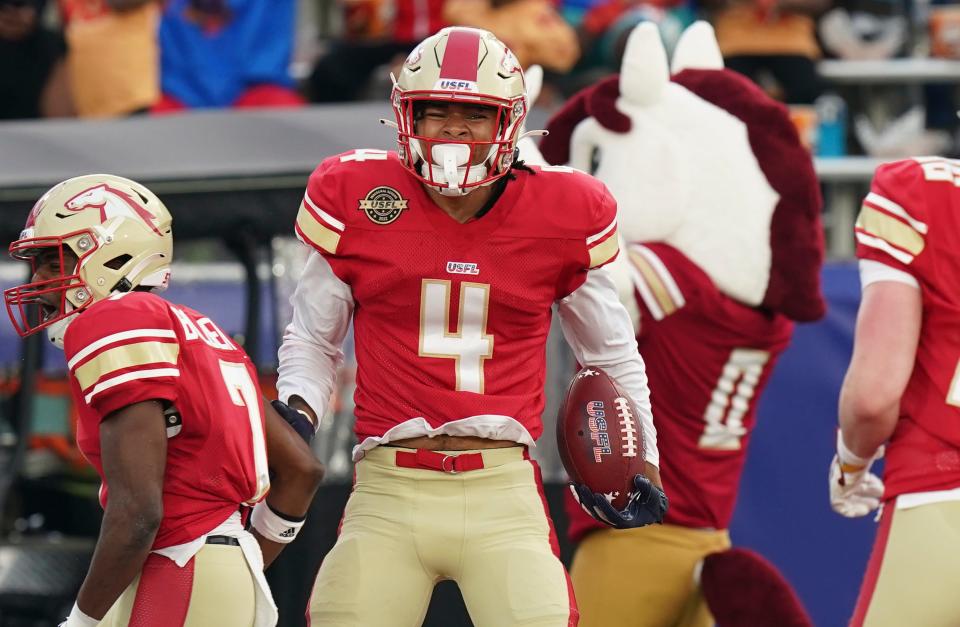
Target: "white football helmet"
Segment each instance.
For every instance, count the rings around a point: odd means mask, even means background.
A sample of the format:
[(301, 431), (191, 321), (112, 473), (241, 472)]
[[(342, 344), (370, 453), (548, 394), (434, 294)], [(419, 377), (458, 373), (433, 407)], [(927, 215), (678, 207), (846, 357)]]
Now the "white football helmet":
[[(19, 239), (10, 245), (10, 255), (16, 259), (30, 261), (34, 274), (30, 282), (3, 291), (8, 314), (18, 334), (22, 337), (47, 328), (52, 341), (60, 347), (68, 324), (79, 311), (115, 292), (126, 292), (140, 286), (162, 291), (168, 284), (172, 254), (172, 216), (158, 197), (145, 187), (131, 180), (108, 174), (92, 174), (69, 179), (54, 186), (37, 201), (30, 213)], [(36, 281), (39, 255), (52, 250), (59, 260), (60, 276)], [(78, 260), (75, 267), (64, 267), (65, 250), (71, 252)]]
[[(394, 86), (391, 99), (398, 129), (398, 151), (401, 161), (417, 178), (446, 195), (455, 196), (467, 194), (478, 186), (487, 185), (506, 174), (514, 162), (518, 137), (527, 109), (523, 72), (514, 54), (490, 32), (474, 28), (448, 27), (423, 41), (410, 53)], [(438, 101), (484, 105), (496, 108), (498, 124), (495, 136), (487, 141), (441, 141), (417, 135), (414, 124), (415, 106), (421, 103)], [(482, 150), (488, 151), (482, 163), (473, 166), (471, 156)]]

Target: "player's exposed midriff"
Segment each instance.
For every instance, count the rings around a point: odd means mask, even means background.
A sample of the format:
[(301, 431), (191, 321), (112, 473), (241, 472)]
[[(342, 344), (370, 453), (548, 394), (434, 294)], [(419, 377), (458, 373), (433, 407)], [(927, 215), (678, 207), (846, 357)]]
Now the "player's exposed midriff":
[(393, 441), (388, 445), (416, 449), (422, 449), (438, 451), (453, 451), (504, 448), (518, 446), (517, 442), (506, 440), (495, 440), (472, 436), (461, 436), (439, 435), (433, 437), (423, 436)]

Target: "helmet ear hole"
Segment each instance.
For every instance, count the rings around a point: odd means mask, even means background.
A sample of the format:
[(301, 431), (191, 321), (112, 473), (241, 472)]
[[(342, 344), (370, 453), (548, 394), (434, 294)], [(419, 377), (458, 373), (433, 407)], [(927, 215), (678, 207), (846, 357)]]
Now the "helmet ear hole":
[(132, 257), (131, 255), (127, 254), (123, 254), (114, 258), (103, 264), (106, 267), (113, 270), (118, 270), (124, 266)]

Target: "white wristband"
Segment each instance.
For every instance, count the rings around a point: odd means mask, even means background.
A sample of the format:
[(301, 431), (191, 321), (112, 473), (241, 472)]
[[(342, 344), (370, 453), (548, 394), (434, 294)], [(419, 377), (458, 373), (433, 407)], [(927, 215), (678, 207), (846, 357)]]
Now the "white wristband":
[(271, 541), (284, 544), (292, 542), (295, 538), (304, 524), (306, 520), (290, 521), (280, 516), (269, 507), (264, 499), (254, 506), (251, 516), (251, 524), (262, 536)]
[(96, 627), (101, 622), (87, 615), (81, 610), (79, 608), (76, 602), (75, 602), (67, 619), (63, 624), (64, 627)]
[(838, 458), (842, 464), (867, 468), (873, 463), (873, 456), (866, 458), (861, 457), (852, 452), (844, 443), (842, 435), (842, 431), (837, 429), (837, 450)]

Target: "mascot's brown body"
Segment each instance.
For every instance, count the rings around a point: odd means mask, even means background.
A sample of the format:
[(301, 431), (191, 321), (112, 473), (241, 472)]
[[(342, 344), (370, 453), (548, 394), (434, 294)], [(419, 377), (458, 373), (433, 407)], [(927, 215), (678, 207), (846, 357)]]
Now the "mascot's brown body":
[[(683, 35), (675, 53), (672, 78), (655, 26), (641, 25), (631, 34), (621, 74), (577, 94), (551, 121), (540, 149), (546, 161), (591, 171), (611, 189), (619, 204), (618, 221), (623, 240), (620, 257), (610, 270), (636, 323), (640, 351), (646, 362), (662, 460), (661, 475), (671, 505), (664, 526), (616, 532), (602, 527), (571, 502), (571, 537), (580, 542), (571, 573), (584, 627), (628, 624), (636, 626), (779, 625), (807, 625), (810, 621), (789, 586), (770, 564), (746, 550), (730, 549), (728, 530), (759, 398), (777, 359), (790, 342), (794, 321), (814, 321), (825, 313), (819, 278), (823, 257), (820, 192), (813, 165), (784, 109), (740, 75), (724, 69), (710, 26), (698, 22)], [(534, 162), (536, 154), (521, 155)]]

